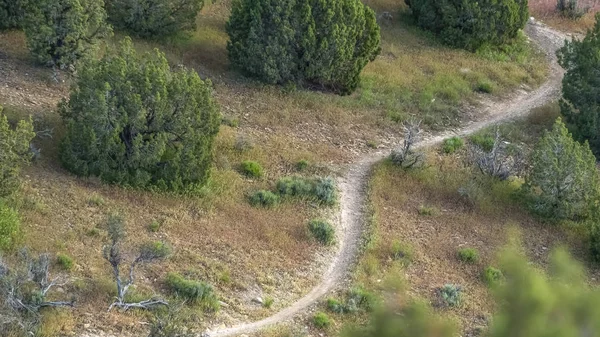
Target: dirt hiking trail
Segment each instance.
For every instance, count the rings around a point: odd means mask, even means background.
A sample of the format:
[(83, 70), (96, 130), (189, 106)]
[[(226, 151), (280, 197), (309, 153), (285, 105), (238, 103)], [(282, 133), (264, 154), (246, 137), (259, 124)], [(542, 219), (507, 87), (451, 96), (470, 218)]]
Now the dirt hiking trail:
[[(270, 326), (287, 321), (317, 302), (321, 298), (346, 280), (355, 262), (360, 249), (365, 221), (368, 182), (372, 166), (389, 154), (389, 150), (369, 154), (350, 166), (343, 177), (339, 179), (341, 217), (337, 228), (339, 245), (338, 250), (323, 277), (323, 281), (315, 287), (305, 296), (288, 307), (269, 317), (259, 321), (217, 330), (208, 330), (201, 336), (208, 337), (222, 337), (249, 334)], [(557, 64), (556, 52), (569, 37), (531, 19), (525, 30), (528, 37), (543, 50), (549, 61), (550, 66), (548, 79), (542, 86), (530, 92), (520, 91), (504, 102), (481, 102), (481, 118), (458, 130), (426, 135), (417, 147), (426, 147), (437, 144), (450, 136), (465, 136), (489, 126), (525, 115), (535, 108), (543, 105), (559, 97), (563, 72), (562, 68)]]

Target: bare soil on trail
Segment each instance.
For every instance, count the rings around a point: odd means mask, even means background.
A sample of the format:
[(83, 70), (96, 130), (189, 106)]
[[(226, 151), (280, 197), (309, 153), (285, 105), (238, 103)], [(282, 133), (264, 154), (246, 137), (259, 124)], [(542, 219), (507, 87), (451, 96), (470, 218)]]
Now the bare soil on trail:
[[(345, 282), (355, 262), (360, 249), (365, 221), (367, 198), (367, 187), (371, 170), (374, 164), (385, 157), (389, 153), (388, 149), (367, 155), (354, 164), (350, 165), (346, 173), (339, 179), (341, 216), (337, 227), (339, 248), (320, 284), (313, 288), (311, 292), (290, 306), (263, 320), (222, 329), (209, 330), (203, 335), (213, 337), (221, 337), (252, 333), (269, 326), (287, 321), (313, 305), (326, 294)], [(538, 88), (529, 92), (522, 90), (514, 94), (510, 99), (502, 101), (483, 101), (480, 116), (460, 129), (426, 135), (418, 145), (420, 147), (432, 146), (451, 136), (465, 136), (495, 124), (524, 116), (533, 109), (544, 105), (558, 98), (560, 93), (563, 70), (557, 63), (556, 52), (564, 43), (568, 36), (532, 20), (526, 27), (526, 33), (532, 41), (542, 49), (548, 58), (550, 66), (549, 76), (546, 82)]]

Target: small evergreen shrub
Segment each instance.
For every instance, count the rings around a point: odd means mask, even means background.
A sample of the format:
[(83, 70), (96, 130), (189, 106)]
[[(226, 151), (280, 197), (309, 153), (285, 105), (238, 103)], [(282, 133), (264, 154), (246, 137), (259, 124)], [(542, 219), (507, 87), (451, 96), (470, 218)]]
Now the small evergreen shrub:
[(461, 149), (464, 145), (462, 138), (458, 137), (454, 136), (456, 137), (449, 138), (444, 140), (442, 149), (444, 153), (449, 154), (455, 153), (457, 151)]
[(150, 38), (170, 36), (180, 32), (191, 32), (196, 30), (196, 20), (199, 12), (202, 8), (204, 4), (204, 0), (106, 0), (106, 8), (108, 15), (108, 20), (116, 29), (126, 31), (135, 36), (145, 38)]
[(27, 121), (21, 120), (15, 129), (11, 128), (1, 106), (0, 107), (0, 198), (9, 197), (19, 190), (21, 185), (20, 174), (21, 166), (28, 163), (32, 157), (30, 146), (31, 141), (35, 136), (31, 120)]
[(313, 322), (315, 326), (316, 327), (320, 329), (324, 329), (328, 328), (331, 324), (331, 320), (327, 314), (322, 312), (317, 312), (313, 317)]
[(348, 312), (355, 312), (361, 309), (367, 312), (371, 312), (376, 308), (377, 304), (377, 297), (372, 293), (361, 287), (357, 287), (352, 289), (351, 289), (348, 295), (348, 302), (346, 306)]
[(67, 271), (71, 270), (74, 264), (74, 263), (73, 259), (69, 256), (61, 253), (57, 255), (57, 259), (56, 260), (58, 265), (63, 269)]
[(446, 305), (450, 307), (456, 307), (460, 305), (462, 301), (462, 287), (458, 285), (451, 284), (447, 284), (439, 289), (440, 296)]
[(69, 100), (64, 100), (60, 106), (61, 114), (66, 126), (66, 134), (60, 146), (60, 158), (66, 169), (80, 176), (98, 176), (104, 181), (133, 187), (180, 192), (197, 192), (208, 180), (211, 170), (213, 141), (220, 127), (220, 117), (210, 81), (202, 81), (195, 71), (182, 68), (172, 70), (164, 55), (159, 50), (139, 56), (131, 40), (126, 38), (115, 51), (109, 51), (100, 60), (92, 60), (78, 71), (77, 81), (71, 91)]
[(105, 200), (101, 196), (97, 194), (93, 194), (88, 200), (88, 204), (91, 206), (99, 207), (105, 204)]
[(335, 238), (335, 229), (328, 223), (324, 221), (318, 220), (313, 220), (309, 222), (308, 228), (310, 232), (316, 240), (325, 245), (330, 245), (334, 242)]
[(594, 222), (590, 224), (589, 223), (588, 228), (590, 228), (590, 250), (591, 256), (593, 261), (598, 262), (600, 262), (600, 225), (596, 222)]
[(333, 298), (328, 298), (327, 301), (327, 306), (328, 310), (332, 312), (337, 314), (341, 314), (345, 313), (345, 306), (339, 301)]
[(276, 206), (279, 202), (279, 196), (269, 191), (264, 190), (260, 190), (252, 194), (249, 199), (252, 206), (258, 206), (262, 207), (269, 208)]
[(489, 266), (484, 270), (483, 277), (483, 278), (485, 282), (488, 286), (492, 286), (496, 285), (501, 282), (504, 278), (502, 271), (496, 268)]
[(461, 261), (469, 264), (473, 264), (477, 262), (479, 259), (479, 254), (477, 250), (472, 248), (463, 248), (465, 249), (460, 249), (458, 252), (458, 256)]
[(206, 283), (187, 279), (176, 273), (169, 273), (167, 276), (166, 283), (167, 287), (174, 293), (192, 303), (201, 305), (206, 311), (217, 311), (219, 308), (219, 302), (212, 286)]
[(477, 134), (473, 135), (469, 138), (469, 139), (472, 143), (482, 148), (484, 151), (489, 152), (493, 149), (495, 141), (494, 137), (489, 135)]
[(303, 171), (308, 168), (309, 164), (310, 163), (306, 160), (301, 160), (296, 163), (296, 169), (299, 171)]
[(20, 236), (20, 219), (17, 211), (9, 207), (0, 199), (0, 251), (4, 251), (12, 249), (15, 245)]
[(263, 175), (263, 169), (261, 165), (257, 162), (253, 161), (243, 161), (241, 165), (241, 169), (242, 173), (248, 177), (253, 178), (261, 178)]
[(303, 0), (235, 0), (232, 5), (231, 15), (225, 29), (230, 37), (227, 46), (230, 61), (233, 66), (248, 75), (270, 84), (300, 83), (328, 89), (341, 94), (348, 94), (355, 90), (359, 83), (361, 70), (380, 53), (380, 31), (374, 11), (359, 0), (331, 0), (325, 1)]
[(473, 51), (487, 44), (494, 45), (501, 45), (506, 44), (517, 37), (519, 32), (525, 25), (529, 17), (527, 0), (492, 0), (470, 1), (444, 0), (407, 0), (418, 25), (424, 29), (428, 30), (439, 36), (444, 43), (457, 47)]
[(173, 252), (171, 246), (163, 242), (157, 241), (155, 242), (150, 242), (143, 245), (140, 248), (141, 255), (146, 256), (153, 256), (156, 258), (164, 258), (168, 256)]

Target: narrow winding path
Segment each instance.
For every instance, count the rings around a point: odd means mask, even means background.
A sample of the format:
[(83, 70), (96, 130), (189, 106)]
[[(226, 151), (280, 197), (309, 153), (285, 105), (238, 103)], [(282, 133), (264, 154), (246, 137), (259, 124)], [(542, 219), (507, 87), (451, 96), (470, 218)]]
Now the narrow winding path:
[[(385, 157), (389, 153), (377, 152), (366, 156), (356, 163), (351, 165), (345, 175), (339, 180), (341, 213), (341, 219), (337, 230), (341, 232), (339, 249), (323, 277), (322, 282), (315, 287), (308, 294), (288, 307), (269, 317), (259, 321), (235, 326), (220, 330), (207, 331), (203, 336), (214, 337), (222, 337), (253, 333), (261, 329), (289, 320), (312, 305), (346, 279), (357, 257), (360, 247), (364, 224), (367, 199), (367, 186), (371, 170), (374, 164)], [(481, 120), (470, 123), (458, 131), (441, 133), (427, 136), (418, 146), (423, 147), (434, 145), (453, 135), (464, 136), (491, 125), (525, 115), (534, 108), (541, 106), (555, 99), (559, 96), (563, 72), (556, 59), (556, 50), (562, 46), (567, 36), (544, 25), (531, 21), (526, 28), (526, 32), (532, 41), (541, 47), (548, 57), (550, 64), (550, 70), (548, 79), (543, 85), (531, 92), (522, 92), (508, 102), (483, 102)]]

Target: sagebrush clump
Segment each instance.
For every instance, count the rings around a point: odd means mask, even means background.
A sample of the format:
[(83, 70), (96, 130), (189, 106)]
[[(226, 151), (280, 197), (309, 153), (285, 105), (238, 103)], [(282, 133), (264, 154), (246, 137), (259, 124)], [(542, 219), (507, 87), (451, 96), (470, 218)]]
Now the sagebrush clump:
[(254, 206), (259, 206), (267, 208), (271, 208), (279, 204), (280, 199), (278, 195), (275, 194), (270, 191), (260, 190), (253, 193), (249, 198), (250, 204)]
[(335, 180), (329, 177), (325, 178), (314, 178), (314, 179), (297, 176), (281, 178), (277, 183), (277, 191), (282, 196), (288, 196), (312, 199), (324, 205), (334, 205), (337, 201), (337, 190)]
[(195, 71), (184, 69), (171, 70), (165, 56), (160, 51), (138, 56), (130, 39), (125, 39), (116, 52), (110, 52), (98, 61), (91, 61), (79, 71), (77, 84), (71, 90), (70, 100), (61, 102), (60, 108), (67, 130), (60, 149), (60, 158), (67, 169), (80, 176), (97, 176), (108, 182), (134, 187), (176, 191), (194, 191), (205, 184), (209, 177), (212, 160), (212, 145), (220, 125), (220, 116), (217, 105), (213, 97), (211, 81), (202, 81)]
[(446, 284), (438, 290), (441, 298), (446, 305), (450, 307), (455, 307), (459, 306), (462, 302), (462, 287), (458, 285), (452, 284)]
[(179, 296), (190, 302), (201, 306), (208, 311), (217, 311), (219, 308), (219, 302), (212, 286), (204, 282), (187, 279), (184, 277), (176, 273), (169, 273), (166, 280), (166, 284), (170, 290)]
[(330, 245), (334, 242), (335, 238), (335, 229), (328, 223), (324, 221), (320, 220), (311, 220), (308, 226), (309, 230), (316, 240), (325, 245)]
[(467, 263), (472, 264), (476, 263), (479, 259), (479, 254), (477, 250), (473, 248), (463, 248), (465, 249), (460, 249), (458, 252), (458, 258), (463, 262)]
[(457, 47), (474, 51), (487, 44), (493, 46), (506, 44), (517, 37), (519, 32), (525, 25), (529, 16), (527, 0), (484, 0), (480, 1), (444, 0), (406, 0), (419, 26), (436, 34), (447, 44)]
[(232, 12), (226, 28), (230, 40), (227, 47), (231, 64), (248, 75), (270, 84), (302, 83), (318, 88), (325, 88), (341, 94), (349, 94), (358, 86), (362, 69), (380, 53), (380, 32), (374, 12), (359, 0), (331, 0), (327, 1), (313, 0), (234, 0), (232, 7)]

